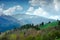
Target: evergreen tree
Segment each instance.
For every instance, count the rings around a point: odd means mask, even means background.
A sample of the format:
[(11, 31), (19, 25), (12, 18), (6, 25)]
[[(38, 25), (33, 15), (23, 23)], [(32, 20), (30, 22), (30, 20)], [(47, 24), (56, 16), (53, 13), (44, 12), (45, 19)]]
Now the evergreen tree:
[(42, 22), (41, 25), (44, 25), (44, 22)]
[(52, 23), (50, 21), (47, 23)]
[(60, 25), (60, 21), (58, 21), (58, 25)]
[(1, 31), (0, 33), (1, 35)]

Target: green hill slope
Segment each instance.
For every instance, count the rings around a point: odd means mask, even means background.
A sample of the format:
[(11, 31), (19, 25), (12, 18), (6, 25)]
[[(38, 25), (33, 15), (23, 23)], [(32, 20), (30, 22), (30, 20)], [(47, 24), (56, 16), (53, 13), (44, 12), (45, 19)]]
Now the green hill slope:
[[(36, 30), (36, 29), (34, 29), (34, 25), (33, 28), (31, 27), (29, 29), (22, 29), (21, 31), (20, 29), (15, 29), (4, 33), (4, 35), (2, 35), (2, 37), (0, 36), (0, 40), (60, 40), (60, 28), (57, 21), (56, 21), (55, 22), (47, 23), (48, 24), (42, 25), (42, 26), (39, 26), (40, 30)], [(27, 25), (28, 27), (29, 25)], [(26, 27), (26, 26), (23, 26)], [(57, 27), (55, 28), (55, 27)], [(31, 25), (30, 26), (31, 26)], [(35, 26), (36, 27), (36, 26)], [(46, 29), (47, 28), (47, 29)], [(58, 30), (57, 30), (58, 29)]]
[(42, 29), (44, 29), (50, 27), (54, 27), (58, 25), (58, 22), (56, 20), (55, 22), (49, 23), (46, 24), (40, 27)]

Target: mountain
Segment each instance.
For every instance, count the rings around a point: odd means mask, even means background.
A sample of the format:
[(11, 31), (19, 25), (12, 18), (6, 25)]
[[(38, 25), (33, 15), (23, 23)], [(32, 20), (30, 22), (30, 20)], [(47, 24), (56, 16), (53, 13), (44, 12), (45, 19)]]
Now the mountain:
[(56, 20), (45, 18), (46, 17), (42, 17), (34, 15), (20, 14), (17, 14), (12, 16), (14, 17), (20, 21), (21, 21), (22, 24), (32, 24), (32, 23), (36, 25), (37, 24), (39, 24), (43, 22), (46, 23), (50, 21), (51, 21), (51, 22)]
[[(17, 29), (5, 32), (0, 34), (0, 40), (60, 40), (60, 25), (58, 25), (58, 21), (54, 21), (56, 22), (49, 23), (45, 25), (48, 26), (47, 28), (38, 30), (34, 29), (36, 27), (31, 26), (34, 28), (25, 29), (26, 26), (24, 26), (24, 29), (20, 30)], [(56, 25), (57, 25), (57, 26), (56, 27)], [(53, 26), (53, 27), (52, 28), (52, 26)]]
[(0, 32), (1, 32), (12, 29), (13, 28), (20, 26), (20, 22), (16, 19), (14, 17), (5, 15), (1, 15), (0, 18)]
[(18, 28), (19, 27), (22, 25), (28, 24), (32, 24), (32, 23), (36, 25), (37, 24), (39, 24), (43, 22), (46, 23), (50, 21), (53, 22), (51, 21), (55, 21), (55, 20), (42, 17), (34, 15), (30, 15), (22, 14), (17, 14), (15, 15), (10, 15), (12, 16), (6, 15), (1, 15), (0, 18), (0, 32), (4, 32), (4, 31), (12, 29), (16, 27)]

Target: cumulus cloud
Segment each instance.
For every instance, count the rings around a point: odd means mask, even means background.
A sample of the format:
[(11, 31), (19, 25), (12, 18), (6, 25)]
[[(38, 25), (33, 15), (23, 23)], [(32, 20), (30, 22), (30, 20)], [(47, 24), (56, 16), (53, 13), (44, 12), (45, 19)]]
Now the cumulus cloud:
[(30, 6), (46, 6), (52, 3), (52, 0), (31, 0), (28, 2), (32, 5)]
[(19, 5), (18, 5), (16, 6), (15, 6), (3, 11), (4, 14), (7, 15), (11, 15), (17, 10), (21, 11), (22, 10), (24, 9)]
[(0, 8), (0, 15), (3, 14), (3, 10), (4, 9)]
[(34, 11), (30, 13), (30, 11), (27, 11), (26, 14), (39, 16), (45, 17), (51, 19), (57, 20), (58, 18), (60, 21), (60, 15), (51, 15), (47, 12), (41, 8), (39, 6), (39, 8), (34, 10)]
[(0, 7), (0, 15), (2, 15), (3, 14), (3, 10), (4, 4), (1, 4)]
[(14, 6), (9, 8), (5, 10), (4, 9), (4, 4), (0, 5), (0, 15), (5, 14), (6, 15), (10, 15), (14, 14), (14, 12), (18, 11), (22, 11), (23, 9), (23, 7), (19, 5)]
[(33, 14), (39, 16), (45, 17), (53, 19), (59, 19), (59, 16), (57, 15), (60, 15), (60, 0), (30, 0), (29, 2), (32, 7), (40, 7), (36, 9), (32, 12), (34, 13), (30, 13), (30, 12), (27, 14)]
[(60, 0), (54, 0), (55, 8), (56, 11), (59, 11), (60, 9)]
[(39, 4), (39, 0), (30, 0), (29, 3), (33, 6), (38, 6)]
[(40, 7), (34, 11), (34, 15), (43, 16), (44, 17), (48, 16), (48, 13), (41, 8)]
[(31, 7), (26, 11), (31, 12), (35, 10), (33, 9), (35, 8)]
[(60, 16), (54, 15), (56, 16), (52, 16), (48, 17), (51, 19), (55, 19), (55, 20), (59, 19), (60, 21)]
[(33, 15), (34, 7), (29, 7), (29, 8), (26, 13), (26, 14)]
[(41, 16), (46, 17), (48, 16), (48, 13), (41, 8), (39, 6), (39, 8), (34, 10), (34, 11), (29, 12), (28, 10), (26, 13), (26, 14), (33, 15)]
[[(44, 7), (48, 7), (48, 9), (53, 8), (54, 9), (57, 11), (59, 11), (60, 9), (60, 0), (30, 0), (29, 2), (31, 6), (35, 6)], [(51, 10), (52, 10), (53, 9), (51, 9)]]

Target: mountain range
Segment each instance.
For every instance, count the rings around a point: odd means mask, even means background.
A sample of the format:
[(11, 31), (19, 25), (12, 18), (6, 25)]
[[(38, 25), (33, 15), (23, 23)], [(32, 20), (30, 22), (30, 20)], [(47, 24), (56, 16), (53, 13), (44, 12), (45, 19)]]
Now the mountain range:
[(32, 23), (36, 25), (37, 24), (43, 23), (41, 22), (48, 23), (50, 20), (52, 22), (57, 20), (49, 19), (44, 17), (33, 15), (21, 14), (15, 14), (17, 15), (13, 15), (13, 17), (20, 21), (23, 25), (26, 24), (32, 24)]
[(6, 15), (1, 15), (0, 18), (0, 32), (4, 32), (4, 31), (12, 29), (17, 27), (17, 28), (23, 25), (28, 24), (32, 24), (36, 25), (42, 23), (42, 22), (46, 23), (50, 21), (52, 22), (55, 21), (55, 20), (42, 17), (34, 15), (30, 15), (22, 14), (17, 14), (15, 15), (10, 15), (12, 16)]
[(3, 31), (1, 32), (8, 30), (9, 30), (16, 27), (20, 26), (20, 22), (16, 19), (14, 17), (5, 15), (1, 15), (0, 18), (0, 32)]

